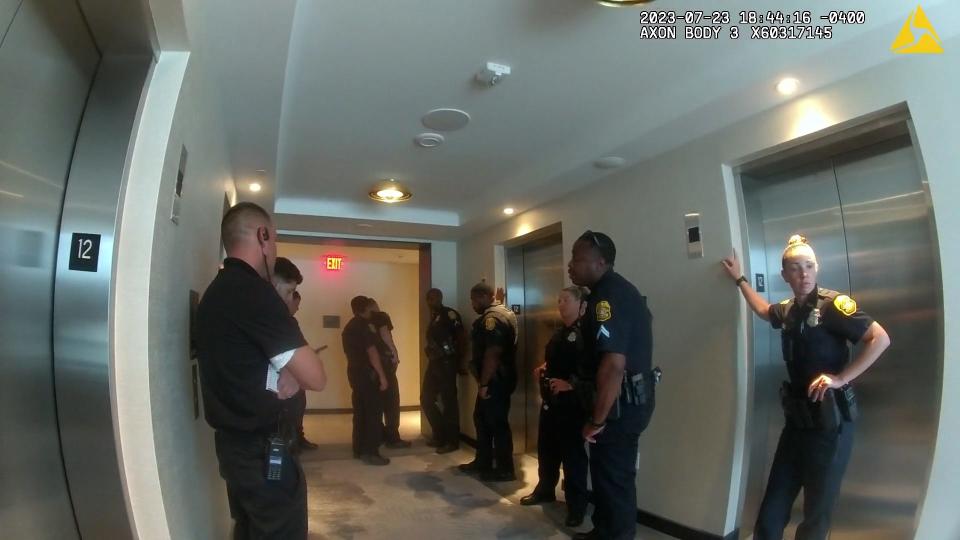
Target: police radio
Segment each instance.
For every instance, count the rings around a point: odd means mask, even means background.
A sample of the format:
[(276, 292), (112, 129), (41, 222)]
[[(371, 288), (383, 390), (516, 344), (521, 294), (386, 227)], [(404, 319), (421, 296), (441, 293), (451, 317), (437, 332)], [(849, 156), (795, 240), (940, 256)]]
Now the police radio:
[(274, 436), (269, 439), (269, 445), (267, 457), (267, 464), (266, 479), (269, 481), (277, 481), (281, 479), (281, 474), (283, 462), (283, 457), (284, 441), (278, 436)]

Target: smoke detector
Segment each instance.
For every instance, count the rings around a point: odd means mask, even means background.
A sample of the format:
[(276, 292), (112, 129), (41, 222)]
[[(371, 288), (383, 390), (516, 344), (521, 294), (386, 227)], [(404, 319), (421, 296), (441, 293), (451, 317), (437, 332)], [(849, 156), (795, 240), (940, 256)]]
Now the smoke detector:
[(486, 86), (494, 86), (500, 83), (507, 76), (511, 74), (511, 67), (508, 65), (491, 62), (487, 62), (484, 68), (475, 75), (475, 80), (480, 84)]
[(444, 141), (444, 136), (437, 133), (421, 133), (415, 137), (415, 144), (423, 148), (433, 148), (441, 145)]

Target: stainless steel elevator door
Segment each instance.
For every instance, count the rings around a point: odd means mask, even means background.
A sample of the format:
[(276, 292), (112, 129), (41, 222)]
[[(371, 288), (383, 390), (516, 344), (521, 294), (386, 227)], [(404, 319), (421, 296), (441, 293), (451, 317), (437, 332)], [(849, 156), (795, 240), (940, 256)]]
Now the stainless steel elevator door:
[[(796, 232), (807, 236), (817, 253), (821, 269), (818, 278), (820, 286), (848, 293), (889, 332), (894, 344), (875, 365), (855, 382), (862, 412), (853, 453), (834, 514), (831, 538), (835, 540), (912, 538), (915, 515), (930, 462), (936, 426), (939, 381), (938, 328), (942, 321), (939, 280), (931, 234), (931, 211), (913, 148), (901, 137), (797, 171), (771, 178), (742, 180), (747, 214), (751, 272), (767, 275), (768, 301), (777, 302), (792, 295), (779, 275), (781, 252), (788, 236)], [(777, 385), (785, 376), (778, 333), (757, 318), (753, 322), (754, 404), (751, 416), (751, 457), (747, 490), (741, 518), (741, 533), (751, 533), (783, 420), (776, 397)], [(791, 538), (801, 515), (801, 493), (785, 538)]]
[(518, 389), (514, 394), (511, 404), (510, 421), (513, 434), (515, 453), (526, 453), (536, 455), (540, 404), (538, 380), (531, 374), (534, 368), (544, 362), (545, 346), (561, 323), (557, 309), (557, 295), (563, 286), (564, 266), (561, 235), (555, 234), (507, 250), (507, 303), (520, 306), (521, 310), (518, 319), (520, 333), (517, 353)]
[(55, 256), (64, 191), (78, 129), (99, 56), (75, 2), (59, 0), (25, 0), (11, 12), (6, 1), (0, 8), (0, 16), (11, 16), (0, 44), (0, 274), (0, 371), (0, 526), (4, 538), (61, 539), (78, 538), (62, 461), (53, 387), (52, 316)]

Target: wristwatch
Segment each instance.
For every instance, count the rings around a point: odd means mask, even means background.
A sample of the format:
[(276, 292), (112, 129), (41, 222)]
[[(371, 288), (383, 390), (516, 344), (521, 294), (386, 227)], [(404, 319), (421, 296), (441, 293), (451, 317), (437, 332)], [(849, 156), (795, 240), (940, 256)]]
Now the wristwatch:
[(735, 281), (735, 286), (739, 286), (740, 283), (747, 283), (748, 281), (746, 277), (742, 275)]

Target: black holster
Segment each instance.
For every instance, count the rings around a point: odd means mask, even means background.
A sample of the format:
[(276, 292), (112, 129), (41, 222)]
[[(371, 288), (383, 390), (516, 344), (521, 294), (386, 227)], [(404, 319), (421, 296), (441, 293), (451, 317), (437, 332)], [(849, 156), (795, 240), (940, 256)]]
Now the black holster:
[(843, 421), (852, 422), (857, 418), (857, 410), (855, 398), (852, 388), (848, 385), (839, 390), (827, 389), (821, 402), (813, 402), (802, 392), (797, 392), (789, 382), (783, 382), (780, 392), (781, 402), (786, 421), (797, 428), (824, 431), (837, 429)]

